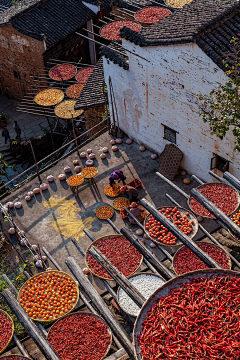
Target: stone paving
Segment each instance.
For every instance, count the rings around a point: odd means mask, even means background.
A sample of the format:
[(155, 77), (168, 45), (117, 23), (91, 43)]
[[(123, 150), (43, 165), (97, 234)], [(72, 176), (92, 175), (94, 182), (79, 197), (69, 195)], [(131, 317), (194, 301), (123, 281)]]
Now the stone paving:
[[(40, 176), (45, 183), (48, 175), (52, 174), (56, 178), (54, 182), (50, 184), (48, 189), (33, 197), (29, 203), (24, 200), (26, 193), (39, 185), (37, 179), (33, 180), (4, 200), (4, 203), (17, 200), (22, 202), (22, 208), (11, 210), (13, 218), (17, 225), (26, 232), (26, 236), (32, 244), (39, 244), (41, 248), (45, 247), (62, 267), (64, 271), (70, 272), (65, 263), (67, 257), (72, 255), (82, 269), (86, 266), (83, 258), (77, 251), (71, 240), (72, 237), (76, 238), (81, 248), (85, 251), (91, 243), (90, 239), (82, 232), (83, 228), (87, 227), (96, 239), (104, 235), (115, 233), (109, 224), (96, 218), (95, 212), (98, 207), (107, 204), (112, 205), (112, 199), (107, 197), (103, 191), (108, 182), (109, 176), (114, 169), (121, 169), (127, 178), (127, 183), (136, 178), (141, 179), (143, 186), (140, 191), (140, 197), (144, 197), (157, 207), (173, 205), (165, 196), (167, 192), (178, 201), (182, 206), (187, 207), (186, 201), (182, 196), (163, 181), (155, 174), (158, 168), (158, 160), (152, 160), (150, 151), (140, 152), (138, 144), (126, 145), (125, 140), (119, 146), (119, 151), (115, 152), (109, 151), (106, 159), (102, 160), (99, 156), (104, 146), (111, 148), (110, 141), (111, 137), (105, 133), (87, 145), (81, 151), (91, 148), (96, 155), (94, 165), (99, 170), (96, 179), (96, 187), (86, 182), (81, 186), (78, 196), (73, 194), (66, 181), (59, 181), (58, 176), (63, 170), (65, 166), (70, 166), (72, 171), (68, 176), (75, 173), (72, 160), (78, 158), (76, 153), (71, 155)], [(240, 244), (234, 241), (228, 232), (219, 229), (218, 225), (212, 220), (203, 219), (203, 226), (208, 230), (214, 232), (213, 236), (217, 239), (235, 255), (240, 252)], [(35, 360), (46, 360), (36, 347), (30, 339), (25, 345)], [(189, 185), (182, 184), (183, 177), (179, 174), (173, 181), (189, 195), (191, 188), (198, 186), (193, 182)], [(105, 289), (100, 280), (90, 274), (87, 276), (101, 294)], [(117, 210), (112, 219), (115, 225), (120, 228), (126, 225)], [(163, 258), (161, 252), (157, 249), (151, 249), (159, 259)], [(79, 159), (80, 164), (84, 168), (86, 159)], [(15, 235), (11, 235), (12, 241), (17, 245), (17, 239)], [(7, 232), (9, 225), (4, 223), (3, 226)], [(201, 238), (203, 234), (199, 231), (196, 238)], [(150, 248), (150, 240), (146, 240), (146, 246)], [(165, 265), (172, 267), (167, 259)], [(13, 349), (8, 353), (13, 353), (17, 349)], [(168, 248), (169, 252), (174, 249)], [(67, 210), (64, 205), (68, 206)]]
[[(14, 121), (16, 120), (21, 128), (22, 132), (21, 136), (23, 140), (27, 140), (31, 137), (36, 137), (43, 134), (43, 128), (49, 128), (47, 120), (43, 116), (39, 116), (31, 114), (20, 112), (16, 110), (17, 106), (19, 105), (19, 101), (8, 98), (0, 94), (0, 113), (3, 113), (9, 116), (9, 121), (8, 119), (7, 125), (10, 135), (10, 137), (15, 139), (16, 134), (13, 128)], [(0, 135), (0, 149), (4, 144), (4, 138)]]

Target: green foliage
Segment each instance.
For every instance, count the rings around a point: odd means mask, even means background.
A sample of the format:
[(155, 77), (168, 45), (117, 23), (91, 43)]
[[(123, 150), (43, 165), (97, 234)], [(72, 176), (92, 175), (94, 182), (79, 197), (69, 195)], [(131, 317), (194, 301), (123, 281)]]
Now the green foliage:
[(197, 95), (201, 103), (200, 106), (201, 111), (200, 115), (205, 123), (209, 123), (209, 127), (212, 135), (215, 135), (222, 140), (226, 135), (228, 131), (232, 132), (235, 138), (235, 150), (240, 151), (240, 93), (239, 95), (240, 87), (240, 46), (237, 38), (232, 38), (231, 43), (231, 52), (225, 55), (225, 59), (223, 62), (224, 66), (229, 69), (226, 73), (228, 79), (226, 83), (216, 89), (213, 89), (208, 96)]

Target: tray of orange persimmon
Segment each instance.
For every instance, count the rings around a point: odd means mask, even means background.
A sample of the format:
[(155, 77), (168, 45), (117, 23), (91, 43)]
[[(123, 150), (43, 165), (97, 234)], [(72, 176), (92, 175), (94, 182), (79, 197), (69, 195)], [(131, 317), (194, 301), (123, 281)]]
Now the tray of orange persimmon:
[(109, 185), (105, 187), (105, 194), (110, 197), (118, 197), (116, 196), (120, 195), (121, 191), (120, 193), (120, 186), (116, 184), (115, 184), (112, 186)]
[(110, 219), (114, 214), (114, 209), (113, 211), (112, 207), (108, 206), (102, 206), (98, 208), (96, 212), (96, 216), (100, 219), (103, 220)]
[(94, 167), (86, 167), (88, 168), (84, 168), (81, 173), (81, 175), (85, 178), (90, 179), (96, 176), (98, 172), (98, 170)]
[(79, 292), (78, 287), (74, 279), (67, 273), (60, 271), (46, 271), (46, 272), (37, 274), (27, 281), (21, 288), (18, 294), (18, 300), (31, 319), (40, 322), (51, 322), (58, 319), (72, 311), (75, 307), (79, 298)]
[(72, 187), (80, 186), (84, 181), (84, 180), (83, 176), (79, 175), (74, 175), (70, 177), (67, 180), (68, 185)]

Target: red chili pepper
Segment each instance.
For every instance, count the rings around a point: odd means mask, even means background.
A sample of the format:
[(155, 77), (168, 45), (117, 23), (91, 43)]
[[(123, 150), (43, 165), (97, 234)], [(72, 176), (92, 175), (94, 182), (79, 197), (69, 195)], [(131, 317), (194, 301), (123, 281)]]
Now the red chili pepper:
[(82, 84), (86, 84), (87, 81), (92, 72), (93, 72), (94, 68), (93, 67), (91, 68), (86, 68), (79, 71), (76, 76), (76, 80), (80, 83)]
[(0, 310), (0, 352), (6, 347), (11, 338), (13, 329), (13, 325), (11, 321), (7, 315)]
[(232, 277), (196, 278), (191, 280), (187, 283), (179, 284), (178, 287), (171, 289), (168, 295), (159, 297), (148, 312), (142, 326), (141, 332), (138, 337), (138, 341), (140, 349), (140, 353), (145, 360), (159, 360), (163, 359), (184, 360), (193, 359), (200, 360), (224, 359), (235, 360), (240, 358), (240, 346), (239, 295), (240, 278)]
[[(179, 250), (174, 259), (174, 269), (178, 275), (192, 271), (208, 268), (191, 250), (186, 247), (184, 247)], [(224, 251), (215, 245), (209, 244), (198, 244), (199, 247), (208, 254), (221, 265), (224, 269), (231, 269), (228, 257)]]
[(135, 19), (140, 22), (144, 23), (149, 24), (155, 23), (161, 19), (166, 17), (170, 15), (171, 13), (171, 11), (165, 8), (157, 7), (146, 7), (136, 12)]
[[(229, 215), (236, 209), (238, 202), (237, 193), (231, 188), (221, 184), (208, 184), (202, 188), (198, 188), (198, 190), (212, 202), (221, 210), (227, 215)], [(194, 198), (190, 196), (190, 207), (196, 214), (210, 218), (214, 218), (214, 216), (206, 209)]]
[(108, 331), (107, 324), (91, 315), (85, 315), (77, 312), (76, 314), (72, 314), (64, 318), (53, 325), (49, 332), (48, 339), (51, 344), (61, 359), (74, 360), (100, 360), (106, 353), (111, 341), (111, 337)]
[(76, 68), (74, 65), (68, 64), (59, 64), (51, 69), (49, 73), (49, 76), (53, 79), (59, 81), (71, 79), (76, 73)]
[[(123, 236), (116, 236), (102, 239), (94, 244), (112, 263), (123, 275), (128, 276), (135, 272), (141, 262), (142, 256)], [(89, 267), (93, 272), (99, 276), (111, 279), (111, 277), (99, 263), (89, 254), (87, 254), (86, 259), (87, 263)]]
[(122, 40), (119, 34), (120, 34), (120, 32), (121, 28), (125, 26), (135, 31), (136, 32), (140, 32), (141, 28), (141, 25), (133, 21), (130, 21), (127, 20), (123, 21), (115, 21), (108, 24), (103, 27), (100, 32), (100, 35), (109, 40)]

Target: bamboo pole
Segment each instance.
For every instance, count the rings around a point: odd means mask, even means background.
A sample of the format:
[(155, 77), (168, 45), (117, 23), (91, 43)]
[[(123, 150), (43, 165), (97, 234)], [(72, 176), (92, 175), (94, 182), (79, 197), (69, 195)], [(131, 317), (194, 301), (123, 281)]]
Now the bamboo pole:
[[(128, 214), (144, 232), (145, 234), (146, 232), (144, 226), (140, 223), (134, 215), (125, 207), (124, 208), (124, 209)], [(161, 245), (157, 245), (158, 249), (172, 262), (173, 258), (169, 253), (168, 251), (164, 249)]]
[(224, 172), (223, 177), (225, 179), (231, 184), (239, 191), (240, 191), (240, 181), (238, 179), (228, 172)]
[(93, 286), (83, 273), (79, 267), (76, 262), (72, 257), (67, 257), (66, 263), (70, 270), (81, 285), (81, 286), (90, 298), (100, 314), (105, 320), (112, 330), (117, 339), (119, 340), (125, 350), (129, 354), (130, 359), (134, 360), (132, 345), (130, 341), (126, 332), (114, 317), (110, 310), (109, 310), (101, 297)]
[(206, 253), (191, 239), (186, 235), (168, 219), (161, 213), (145, 199), (141, 199), (140, 202), (155, 218), (159, 221), (172, 233), (185, 245), (196, 255), (209, 267), (212, 268), (217, 268), (222, 269), (222, 266), (221, 266), (213, 259)]
[(100, 250), (97, 247), (93, 246), (87, 250), (108, 273), (117, 283), (129, 296), (137, 305), (141, 308), (146, 300), (142, 295), (132, 284), (106, 257), (106, 256), (102, 254)]
[(191, 195), (202, 205), (215, 217), (229, 229), (233, 234), (239, 238), (240, 238), (240, 230), (239, 226), (235, 223), (223, 212), (217, 207), (206, 197), (197, 189), (192, 189), (191, 191)]
[[(199, 228), (209, 239), (210, 240), (216, 245), (222, 249), (223, 251), (227, 251), (221, 244), (220, 242), (219, 242), (199, 223)], [(234, 262), (236, 266), (240, 269), (240, 263), (235, 259), (236, 258), (229, 253), (231, 252), (228, 252), (229, 257), (231, 258), (232, 262)], [(168, 194), (166, 194), (166, 197), (174, 204), (179, 207), (180, 207), (180, 204), (172, 197)]]
[[(154, 273), (158, 273), (157, 272), (153, 266), (144, 258), (143, 262), (144, 262), (147, 267)], [(118, 234), (121, 234), (121, 232), (110, 219), (107, 219), (108, 222)]]
[(142, 244), (134, 234), (132, 234), (130, 230), (125, 227), (121, 228), (121, 232), (130, 243), (137, 249), (152, 266), (164, 277), (162, 278), (169, 280), (175, 277), (175, 275), (163, 264), (159, 261), (155, 254), (154, 254), (146, 247)]
[(29, 354), (24, 346), (20, 341), (15, 334), (14, 332), (13, 337), (13, 339), (15, 343), (22, 355), (26, 357), (31, 358)]
[(42, 184), (42, 182), (39, 172), (38, 164), (36, 158), (34, 150), (32, 144), (31, 140), (28, 141), (30, 141), (30, 145), (31, 149), (35, 164), (36, 171), (40, 184)]

